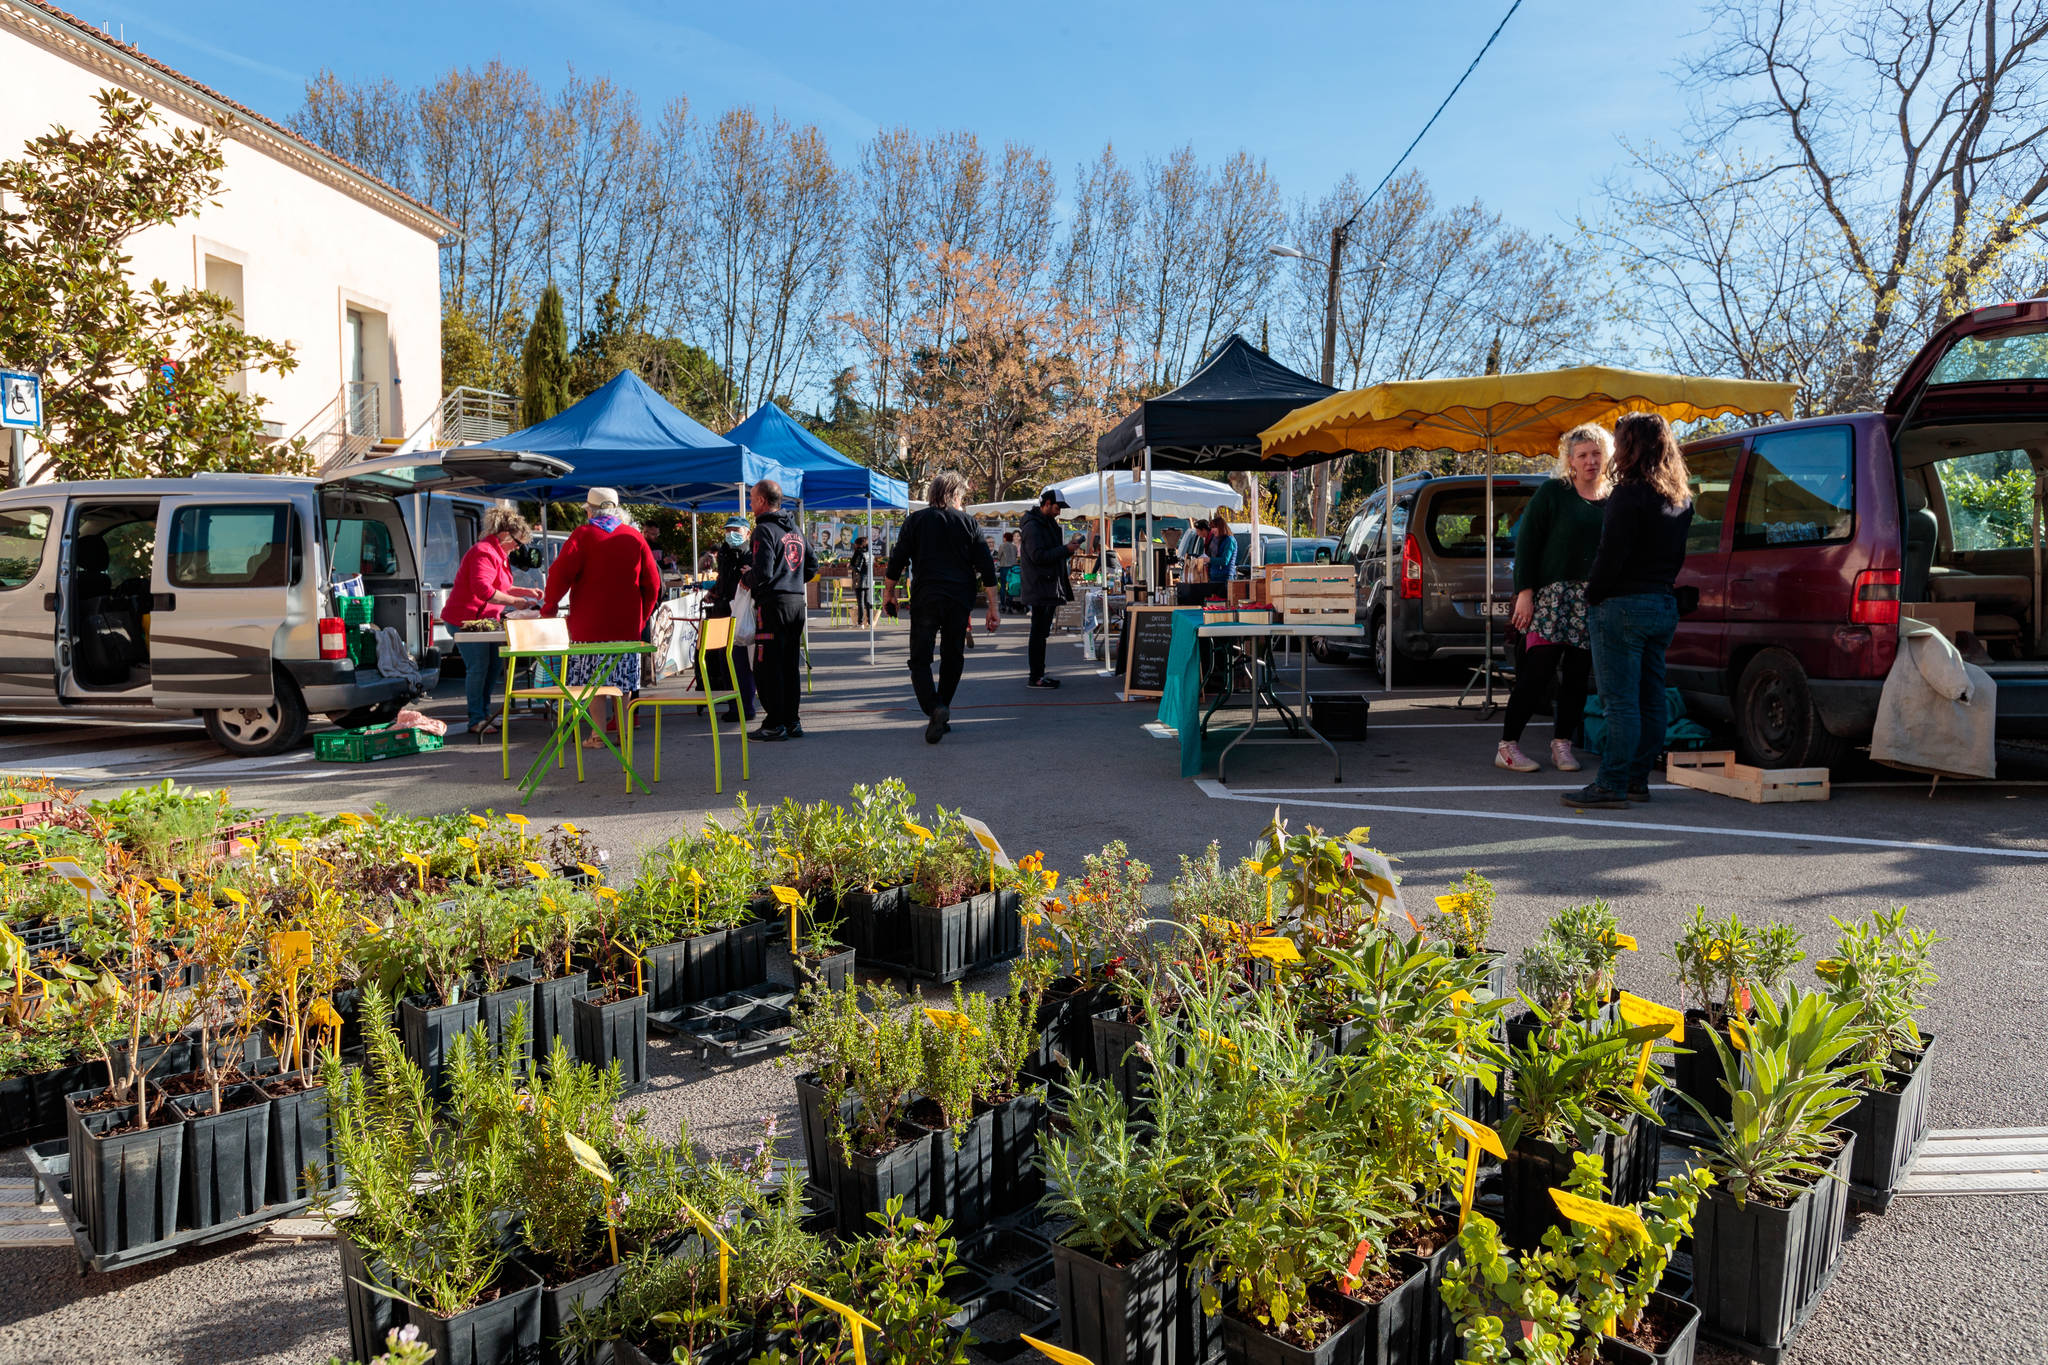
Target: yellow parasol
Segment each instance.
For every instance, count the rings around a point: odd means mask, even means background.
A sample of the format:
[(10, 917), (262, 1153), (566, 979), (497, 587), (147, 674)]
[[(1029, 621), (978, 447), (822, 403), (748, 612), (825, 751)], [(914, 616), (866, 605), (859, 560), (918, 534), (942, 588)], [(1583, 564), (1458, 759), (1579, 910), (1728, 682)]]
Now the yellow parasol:
[[(1656, 412), (1677, 423), (1737, 413), (1775, 413), (1790, 417), (1797, 386), (1790, 383), (1670, 375), (1596, 366), (1584, 366), (1552, 371), (1394, 382), (1343, 392), (1293, 411), (1260, 434), (1263, 453), (1274, 455), (1387, 451), (1416, 447), (1486, 453), (1486, 520), (1494, 526), (1493, 491), (1494, 457), (1502, 452), (1533, 456), (1552, 454), (1562, 433), (1584, 422), (1608, 425), (1629, 412)], [(1487, 567), (1484, 606), (1486, 708), (1493, 707), (1494, 533), (1486, 535)], [(1384, 614), (1388, 637), (1382, 652), (1385, 684), (1391, 689), (1393, 614)], [(1387, 584), (1393, 583), (1392, 516), (1387, 517)]]

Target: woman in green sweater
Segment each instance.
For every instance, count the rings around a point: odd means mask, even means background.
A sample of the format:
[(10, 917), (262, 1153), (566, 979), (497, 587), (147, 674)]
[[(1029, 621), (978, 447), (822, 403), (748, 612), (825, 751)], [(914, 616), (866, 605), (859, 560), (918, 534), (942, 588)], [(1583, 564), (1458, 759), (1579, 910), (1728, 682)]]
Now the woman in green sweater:
[(1514, 561), (1515, 598), (1510, 619), (1514, 629), (1525, 633), (1524, 652), (1506, 709), (1503, 735), (1497, 747), (1495, 766), (1517, 772), (1535, 772), (1540, 766), (1521, 751), (1519, 740), (1537, 705), (1558, 681), (1551, 747), (1552, 762), (1562, 772), (1580, 770), (1571, 742), (1581, 723), (1592, 668), (1585, 584), (1598, 548), (1612, 457), (1612, 438), (1604, 428), (1587, 423), (1569, 430), (1560, 440), (1558, 476), (1542, 486), (1529, 503), (1518, 525)]

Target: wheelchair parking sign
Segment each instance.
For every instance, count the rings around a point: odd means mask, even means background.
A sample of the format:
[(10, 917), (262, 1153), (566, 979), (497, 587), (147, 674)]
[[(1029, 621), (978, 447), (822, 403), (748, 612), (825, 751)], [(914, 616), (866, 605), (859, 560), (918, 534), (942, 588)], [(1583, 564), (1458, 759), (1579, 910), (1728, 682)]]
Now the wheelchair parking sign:
[(39, 379), (35, 374), (0, 370), (0, 428), (18, 428), (33, 429), (41, 426), (40, 391)]

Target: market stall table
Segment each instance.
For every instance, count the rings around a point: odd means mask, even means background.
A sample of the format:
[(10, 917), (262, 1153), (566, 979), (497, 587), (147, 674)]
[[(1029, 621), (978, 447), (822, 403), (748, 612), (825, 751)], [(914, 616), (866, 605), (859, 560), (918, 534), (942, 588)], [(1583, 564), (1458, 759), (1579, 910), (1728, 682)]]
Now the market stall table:
[[(578, 782), (584, 781), (582, 750), (575, 737), (582, 723), (588, 722), (604, 746), (618, 758), (628, 779), (628, 790), (639, 780), (629, 757), (602, 727), (595, 724), (587, 707), (608, 683), (621, 658), (654, 653), (654, 645), (634, 640), (633, 642), (577, 643), (565, 642), (531, 649), (506, 649), (501, 654), (506, 663), (505, 721), (501, 723), (501, 748), (505, 757), (505, 775), (509, 778), (509, 742), (502, 728), (508, 722), (514, 694), (513, 677), (519, 661), (556, 659), (552, 694), (558, 688), (561, 704), (553, 731), (519, 784), (523, 805), (537, 789), (549, 761), (571, 744), (575, 744)], [(579, 657), (594, 657), (601, 661), (586, 683), (572, 685), (567, 682), (568, 660)]]
[[(1364, 635), (1363, 625), (1292, 624), (1274, 621), (1262, 623), (1239, 622), (1196, 626), (1197, 639), (1222, 641), (1250, 666), (1250, 719), (1218, 755), (1218, 781), (1226, 781), (1227, 755), (1242, 744), (1291, 745), (1319, 744), (1331, 752), (1335, 765), (1334, 782), (1342, 783), (1341, 753), (1311, 725), (1308, 689), (1308, 652), (1305, 647), (1296, 649), (1299, 660), (1299, 710), (1291, 714), (1276, 696), (1271, 701), (1283, 724), (1260, 731), (1261, 697), (1265, 690), (1259, 671), (1269, 660), (1275, 640), (1342, 637)], [(1225, 680), (1224, 689), (1200, 720), (1201, 733), (1206, 737), (1212, 716), (1231, 696), (1229, 680), (1235, 670), (1234, 664), (1222, 670)]]

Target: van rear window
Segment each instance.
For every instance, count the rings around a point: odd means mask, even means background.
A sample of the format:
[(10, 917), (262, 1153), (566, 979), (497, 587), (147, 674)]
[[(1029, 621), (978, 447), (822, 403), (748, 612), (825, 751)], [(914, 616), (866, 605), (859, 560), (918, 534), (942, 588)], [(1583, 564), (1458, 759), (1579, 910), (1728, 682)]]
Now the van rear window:
[[(1430, 501), (1427, 519), (1428, 536), (1433, 549), (1439, 556), (1482, 558), (1486, 555), (1485, 526), (1486, 516), (1484, 488), (1476, 487), (1442, 491)], [(1495, 486), (1493, 530), (1495, 556), (1507, 556), (1513, 554), (1515, 530), (1533, 492), (1525, 486)]]
[(1743, 485), (1734, 543), (1736, 550), (1847, 541), (1853, 533), (1854, 499), (1853, 430), (1845, 424), (1787, 431), (1755, 437)]
[(52, 515), (51, 509), (37, 507), (0, 510), (0, 591), (18, 589), (33, 581), (38, 574), (49, 538)]
[(1939, 385), (2048, 378), (2048, 333), (2032, 330), (1963, 337), (1947, 351), (1929, 374), (1928, 384)]
[(302, 554), (295, 516), (288, 505), (234, 505), (230, 506), (189, 506), (176, 509), (171, 526), (167, 576), (173, 586), (188, 588), (231, 588), (284, 587), (299, 580)]

